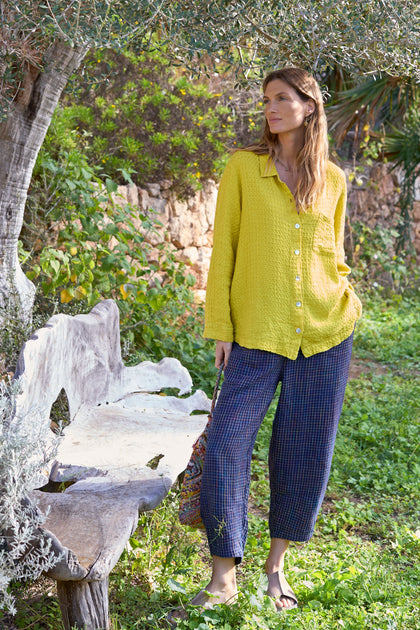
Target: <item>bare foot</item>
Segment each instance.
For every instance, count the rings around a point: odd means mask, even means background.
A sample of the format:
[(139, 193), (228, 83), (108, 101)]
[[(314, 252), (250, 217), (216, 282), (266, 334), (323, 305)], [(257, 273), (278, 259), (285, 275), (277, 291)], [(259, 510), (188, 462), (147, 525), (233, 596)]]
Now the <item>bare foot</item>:
[(213, 589), (209, 584), (205, 589), (203, 589), (189, 602), (191, 605), (200, 606), (204, 608), (211, 608), (215, 605), (224, 604), (230, 604), (237, 600), (237, 591), (236, 589), (225, 587), (227, 588), (219, 590)]

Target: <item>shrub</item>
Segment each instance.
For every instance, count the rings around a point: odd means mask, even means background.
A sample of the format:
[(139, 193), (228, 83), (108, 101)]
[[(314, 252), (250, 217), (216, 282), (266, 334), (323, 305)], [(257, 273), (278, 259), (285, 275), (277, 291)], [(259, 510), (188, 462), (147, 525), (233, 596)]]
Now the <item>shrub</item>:
[(174, 67), (157, 52), (142, 53), (138, 55), (128, 52), (117, 54), (110, 51), (103, 51), (90, 57), (87, 66), (87, 77), (79, 95), (80, 103), (73, 108), (78, 118), (80, 138), (85, 141), (86, 152), (92, 163), (102, 164), (108, 176), (121, 184), (121, 170), (135, 173), (136, 183), (143, 183), (168, 179), (172, 181), (174, 190), (182, 197), (188, 196), (208, 178), (218, 178), (226, 160), (228, 146), (233, 144), (233, 121), (230, 108), (220, 102), (220, 94), (212, 94), (204, 83), (189, 80), (183, 70)]
[(417, 287), (419, 279), (415, 256), (404, 252), (396, 254), (396, 247), (399, 236), (397, 225), (385, 225), (378, 223), (373, 229), (361, 221), (353, 221), (351, 225), (351, 241), (352, 249), (348, 250), (349, 259), (352, 269), (352, 275), (361, 289), (377, 291), (385, 288), (395, 292), (411, 291)]
[(14, 413), (19, 387), (19, 381), (0, 381), (0, 608), (15, 613), (14, 598), (10, 591), (12, 581), (32, 579), (54, 566), (58, 558), (51, 549), (50, 541), (44, 536), (40, 528), (45, 519), (44, 515), (37, 510), (35, 504), (28, 499), (28, 493), (40, 485), (40, 477), (54, 455), (55, 447), (49, 427), (34, 421), (36, 410), (24, 417), (15, 417)]

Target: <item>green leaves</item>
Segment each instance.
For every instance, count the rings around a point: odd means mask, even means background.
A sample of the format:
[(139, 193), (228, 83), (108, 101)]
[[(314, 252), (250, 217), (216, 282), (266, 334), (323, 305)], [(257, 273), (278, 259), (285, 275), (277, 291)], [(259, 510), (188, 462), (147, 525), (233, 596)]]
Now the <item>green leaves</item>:
[(181, 593), (185, 595), (186, 593), (186, 589), (178, 582), (172, 578), (167, 579), (167, 584), (170, 589), (175, 592)]
[[(214, 58), (220, 58), (245, 82), (259, 80), (268, 69), (287, 64), (300, 65), (319, 73), (338, 64), (352, 72), (368, 73), (382, 71), (393, 76), (420, 76), (420, 9), (417, 1), (379, 0), (284, 0), (278, 3), (271, 0), (219, 0), (212, 2), (197, 0), (188, 3), (170, 0), (144, 0), (104, 2), (100, 0), (87, 0), (75, 3), (65, 0), (43, 3), (32, 0), (16, 5), (15, 0), (5, 0), (2, 5), (4, 27), (1, 34), (2, 48), (5, 52), (5, 80), (2, 85), (5, 111), (21, 80), (19, 74), (28, 62), (42, 70), (48, 61), (46, 53), (53, 42), (59, 39), (72, 46), (87, 50), (111, 48), (120, 50), (128, 45), (140, 51), (155, 47), (174, 63), (186, 63), (194, 73), (201, 71), (209, 76), (214, 70)], [(8, 28), (13, 23), (13, 32)]]
[[(106, 51), (90, 56), (84, 75), (85, 79), (80, 94), (83, 103), (89, 103), (90, 118), (80, 118), (77, 124), (81, 128), (80, 142), (92, 162), (101, 163), (108, 177), (119, 183), (123, 183), (122, 172), (133, 171), (137, 185), (164, 179), (172, 181), (172, 190), (185, 197), (201, 186), (206, 179), (218, 177), (226, 160), (226, 148), (234, 134), (234, 117), (231, 110), (221, 102), (220, 95), (213, 95), (205, 82), (190, 81), (184, 68), (173, 69), (162, 56), (153, 51), (136, 55), (131, 51), (117, 54)], [(119, 67), (120, 71), (109, 74), (107, 82), (101, 84), (97, 81), (104, 67)], [(93, 136), (93, 143), (85, 144), (85, 136)], [(97, 86), (94, 96), (91, 89), (92, 84)]]
[(117, 192), (118, 188), (118, 184), (116, 182), (109, 178), (106, 178), (105, 181), (105, 185), (107, 192), (111, 194), (112, 193)]

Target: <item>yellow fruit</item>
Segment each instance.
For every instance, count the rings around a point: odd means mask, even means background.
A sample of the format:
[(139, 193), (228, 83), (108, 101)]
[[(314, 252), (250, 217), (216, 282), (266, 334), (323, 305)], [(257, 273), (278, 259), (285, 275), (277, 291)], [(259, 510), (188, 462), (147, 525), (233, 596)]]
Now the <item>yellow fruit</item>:
[(73, 298), (73, 297), (67, 289), (63, 289), (60, 294), (61, 302), (62, 303), (66, 303), (70, 302)]
[(126, 284), (125, 286), (124, 284), (120, 286), (120, 292), (122, 296), (122, 297), (125, 301), (129, 295), (129, 292), (126, 291)]

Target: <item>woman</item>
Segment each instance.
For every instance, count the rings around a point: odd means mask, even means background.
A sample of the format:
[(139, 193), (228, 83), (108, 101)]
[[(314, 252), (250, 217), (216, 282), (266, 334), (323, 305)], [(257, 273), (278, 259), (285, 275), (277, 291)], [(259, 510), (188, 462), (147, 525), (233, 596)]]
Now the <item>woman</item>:
[(269, 458), (271, 500), (269, 520), (271, 547), (264, 567), (268, 577), (268, 592), (280, 610), (297, 606), (297, 599), (282, 573), (289, 541), (309, 541), (325, 493), (349, 367), (354, 326), (361, 313), (361, 305), (346, 277), (350, 271), (344, 260), (344, 238), (346, 187), (344, 172), (328, 160), (327, 128), (321, 92), (315, 79), (301, 68), (288, 68), (270, 73), (263, 83), (266, 126), (260, 143), (233, 153), (220, 183), (215, 221), (214, 244), (207, 288), (204, 335), (216, 340), (216, 366), (225, 365), (225, 378), (209, 430), (201, 494), (201, 513), (206, 529), (213, 565), (211, 581), (190, 603), (204, 606), (233, 601), (237, 593), (235, 566), (241, 561), (247, 533), (247, 509), (251, 456), (256, 435), (280, 381), (281, 391), (273, 426)]

